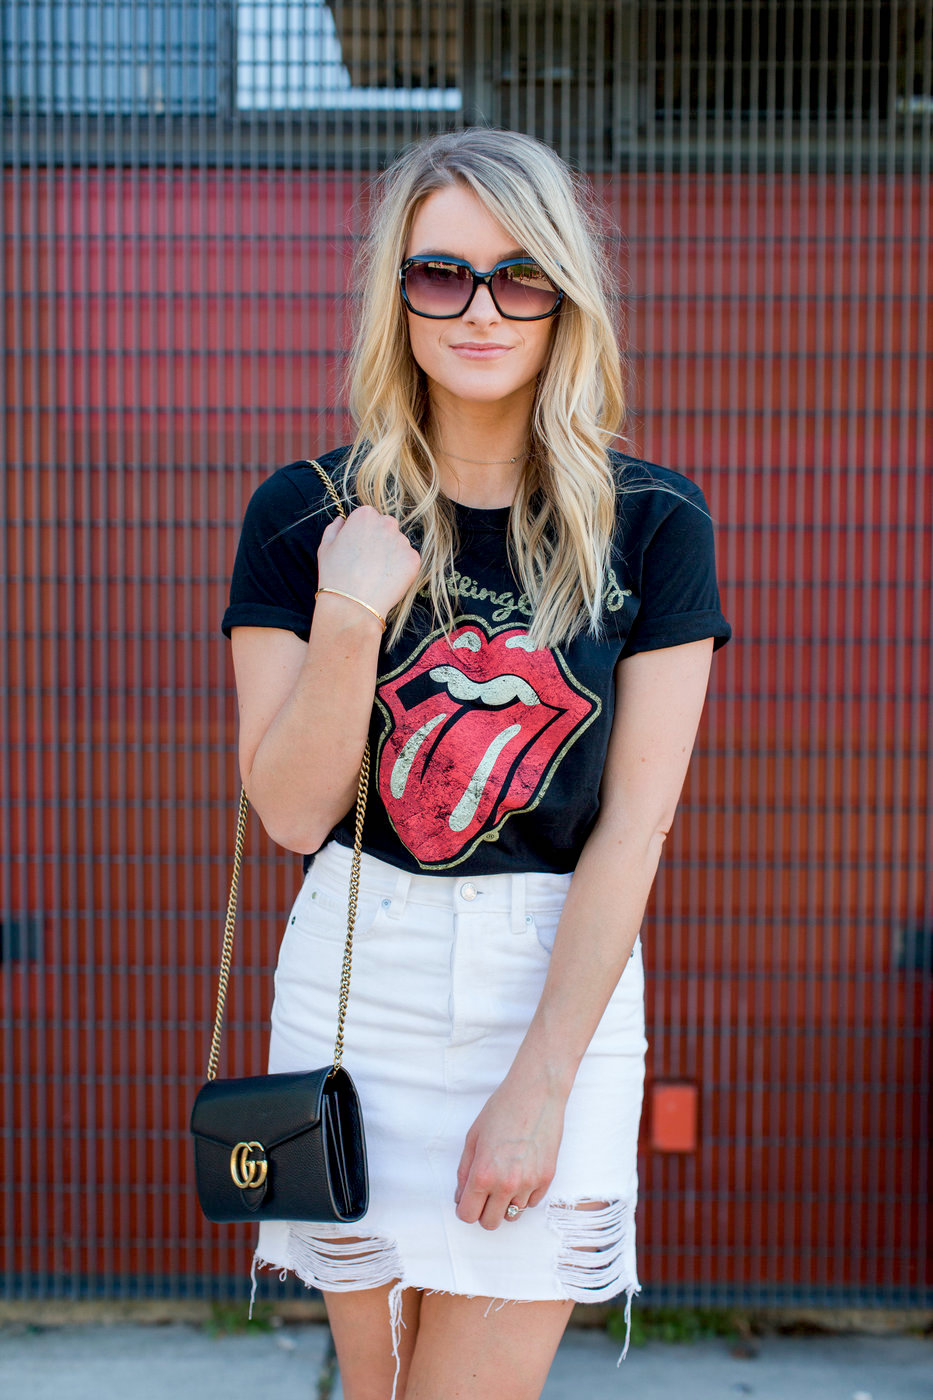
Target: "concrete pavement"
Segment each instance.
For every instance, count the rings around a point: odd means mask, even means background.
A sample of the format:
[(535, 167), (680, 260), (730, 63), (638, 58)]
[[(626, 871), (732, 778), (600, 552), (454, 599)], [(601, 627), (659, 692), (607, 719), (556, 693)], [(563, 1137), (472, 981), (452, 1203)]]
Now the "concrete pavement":
[[(278, 1400), (340, 1400), (340, 1388), (328, 1365), (328, 1332), (323, 1324), (284, 1325), (272, 1331), (214, 1337), (201, 1327), (179, 1322), (161, 1326), (133, 1324), (32, 1327), (20, 1321), (0, 1325), (0, 1394), (10, 1400), (190, 1400), (224, 1400), (260, 1395)], [(740, 1400), (745, 1396), (760, 1400), (933, 1400), (933, 1338), (911, 1336), (765, 1336), (742, 1345), (754, 1355), (733, 1355), (730, 1343), (718, 1340), (681, 1344), (650, 1343), (633, 1348), (617, 1370), (619, 1346), (599, 1330), (570, 1329), (561, 1343), (542, 1400)]]

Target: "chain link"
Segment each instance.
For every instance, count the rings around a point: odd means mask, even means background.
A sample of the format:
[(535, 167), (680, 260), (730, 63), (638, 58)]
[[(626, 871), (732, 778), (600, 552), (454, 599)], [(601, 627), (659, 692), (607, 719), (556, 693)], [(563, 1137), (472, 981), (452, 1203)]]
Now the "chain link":
[[(331, 1077), (341, 1068), (344, 1040), (344, 1026), (348, 1002), (352, 963), (352, 944), (359, 893), (363, 827), (370, 770), (370, 746), (367, 738), (361, 762), (357, 799), (353, 856), (349, 885), (347, 930), (339, 993), (337, 1031)], [(226, 998), (231, 965), (241, 870), (249, 805), (245, 789), (241, 788), (238, 811), (233, 868), (227, 906), (214, 1024), (207, 1073), (208, 1081), (216, 1079)], [(340, 514), (345, 518), (346, 511), (330, 479), (317, 461), (308, 461), (324, 482)]]
[(240, 874), (241, 870), (249, 804), (245, 789), (241, 788), (237, 820), (233, 867), (228, 898), (214, 1024), (206, 1079), (212, 1082), (216, 1077), (233, 946), (236, 918)]

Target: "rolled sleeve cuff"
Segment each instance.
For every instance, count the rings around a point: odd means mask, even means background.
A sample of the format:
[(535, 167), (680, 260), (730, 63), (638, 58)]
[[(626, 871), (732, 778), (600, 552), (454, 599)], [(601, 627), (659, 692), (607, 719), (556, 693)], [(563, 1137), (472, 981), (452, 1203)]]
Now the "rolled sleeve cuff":
[(297, 612), (277, 606), (252, 603), (230, 604), (225, 613), (222, 622), (222, 630), (225, 636), (230, 637), (232, 628), (239, 626), (253, 626), (282, 629), (292, 631), (304, 641), (309, 640), (311, 624), (310, 618)]
[(719, 611), (711, 610), (673, 615), (662, 618), (643, 627), (637, 627), (623, 649), (623, 656), (679, 645), (712, 637), (714, 641), (714, 651), (724, 645), (732, 635), (732, 628)]

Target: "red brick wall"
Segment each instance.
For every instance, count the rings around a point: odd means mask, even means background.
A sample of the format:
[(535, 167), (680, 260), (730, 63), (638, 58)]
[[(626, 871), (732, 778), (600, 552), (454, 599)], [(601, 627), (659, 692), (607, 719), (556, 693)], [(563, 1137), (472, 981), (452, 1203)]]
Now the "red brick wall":
[[(929, 1302), (930, 1229), (925, 1203), (930, 1075), (930, 613), (933, 525), (928, 432), (929, 187), (912, 178), (649, 175), (604, 183), (603, 196), (624, 237), (618, 256), (627, 291), (634, 448), (698, 478), (717, 520), (723, 598), (737, 637), (715, 661), (712, 700), (646, 931), (651, 1080), (697, 1086), (697, 1147), (677, 1154), (653, 1150), (650, 1091), (642, 1157), (641, 1276), (655, 1298)], [(6, 297), (3, 660), (8, 729), (2, 752), (0, 918), (35, 959), (5, 957), (0, 974), (8, 1198), (4, 1228), (12, 1292), (240, 1291), (251, 1231), (207, 1226), (194, 1201), (186, 1118), (205, 1064), (236, 790), (233, 693), (226, 647), (217, 630), (241, 512), (251, 487), (273, 467), (343, 440), (340, 348), (346, 337), (348, 268), (360, 189), (349, 177), (240, 172), (48, 172), (4, 185)], [(261, 1070), (278, 929), (299, 872), (261, 838), (254, 824), (225, 1053), (225, 1073)]]

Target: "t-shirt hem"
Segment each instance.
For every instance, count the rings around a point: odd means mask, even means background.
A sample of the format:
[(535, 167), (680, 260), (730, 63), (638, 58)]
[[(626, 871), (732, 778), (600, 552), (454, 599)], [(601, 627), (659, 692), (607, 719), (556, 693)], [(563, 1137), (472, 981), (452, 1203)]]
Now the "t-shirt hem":
[[(363, 854), (410, 875), (432, 877), (458, 876), (465, 879), (472, 879), (514, 873), (518, 870), (531, 875), (573, 875), (577, 857), (573, 854), (549, 863), (543, 858), (530, 858), (517, 865), (511, 860), (503, 864), (495, 860), (469, 857), (461, 862), (442, 867), (434, 867), (422, 864), (400, 844), (398, 850), (387, 850), (363, 841), (361, 849)], [(352, 826), (340, 824), (331, 830), (317, 851), (302, 855), (302, 874), (307, 874), (317, 855), (333, 841), (352, 854), (355, 836)], [(352, 823), (355, 817), (355, 809), (348, 814), (347, 820)]]

